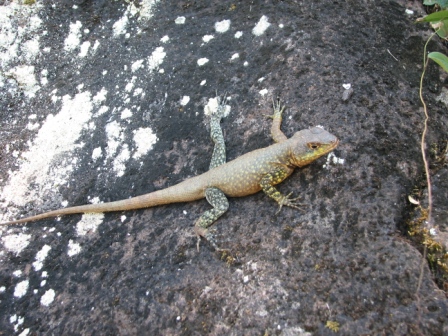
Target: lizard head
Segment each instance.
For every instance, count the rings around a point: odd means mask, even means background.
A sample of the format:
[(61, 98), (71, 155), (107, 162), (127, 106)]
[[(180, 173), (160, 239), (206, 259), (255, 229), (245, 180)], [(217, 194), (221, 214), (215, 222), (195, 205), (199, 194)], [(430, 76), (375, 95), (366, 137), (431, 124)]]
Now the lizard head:
[(307, 165), (324, 155), (330, 152), (337, 147), (339, 140), (333, 135), (320, 127), (312, 127), (312, 128), (303, 130), (296, 132), (292, 138), (294, 141), (291, 150), (291, 161), (293, 165), (300, 167)]

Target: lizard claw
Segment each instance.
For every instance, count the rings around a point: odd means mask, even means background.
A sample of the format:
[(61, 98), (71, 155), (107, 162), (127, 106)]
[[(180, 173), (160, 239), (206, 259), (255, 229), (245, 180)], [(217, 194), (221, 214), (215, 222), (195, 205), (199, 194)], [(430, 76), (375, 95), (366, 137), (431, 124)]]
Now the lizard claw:
[(291, 198), (290, 197), (292, 194), (292, 192), (287, 195), (282, 197), (278, 202), (279, 206), (279, 208), (276, 213), (277, 214), (280, 212), (283, 206), (283, 205), (287, 206), (303, 211), (302, 207), (307, 206), (304, 204), (296, 202), (301, 199), (301, 197)]
[(272, 103), (274, 111), (273, 115), (267, 115), (265, 114), (263, 115), (267, 118), (274, 119), (276, 116), (277, 118), (280, 117), (281, 119), (281, 116), (284, 110), (285, 110), (285, 106), (282, 106), (279, 99), (276, 100), (272, 99)]
[(226, 106), (227, 92), (225, 92), (222, 98), (218, 96), (217, 95), (218, 103), (218, 107), (216, 111), (213, 113), (220, 119), (222, 119), (224, 116), (226, 108)]

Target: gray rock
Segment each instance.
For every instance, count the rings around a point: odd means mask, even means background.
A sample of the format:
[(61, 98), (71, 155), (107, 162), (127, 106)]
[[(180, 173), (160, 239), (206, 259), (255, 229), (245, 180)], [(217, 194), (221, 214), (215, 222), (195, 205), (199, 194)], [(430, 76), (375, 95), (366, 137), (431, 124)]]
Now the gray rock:
[[(236, 260), (230, 267), (204, 242), (198, 254), (192, 224), (209, 206), (203, 201), (93, 217), (70, 216), (0, 229), (0, 329), (6, 334), (221, 335), (333, 335), (326, 322), (337, 322), (340, 335), (443, 335), (447, 329), (448, 304), (445, 295), (436, 285), (425, 263), (421, 290), (416, 293), (422, 255), (399, 231), (408, 213), (407, 198), (422, 172), (419, 138), (423, 123), (418, 93), (421, 59), (428, 26), (415, 26), (405, 12), (405, 2), (341, 1), (276, 2), (80, 1), (60, 1), (24, 6), (5, 1), (0, 8), (1, 35), (0, 136), (0, 184), (3, 219), (33, 214), (62, 206), (123, 199), (162, 188), (206, 171), (212, 151), (204, 105), (217, 93), (229, 95), (230, 114), (222, 121), (229, 159), (270, 144), (270, 121), (263, 116), (271, 113), (271, 99), (280, 96), (287, 106), (282, 128), (289, 137), (298, 129), (321, 125), (342, 139), (334, 154), (294, 173), (279, 189), (302, 195), (307, 206), (304, 214), (289, 208), (276, 215), (277, 206), (262, 193), (230, 201), (230, 209), (215, 225), (223, 247), (229, 247)], [(441, 87), (439, 67), (431, 65), (425, 90), (433, 116), (428, 144), (446, 135), (446, 108), (427, 87)], [(341, 101), (340, 85), (350, 82), (357, 91), (346, 103)], [(430, 51), (443, 49), (434, 41)]]

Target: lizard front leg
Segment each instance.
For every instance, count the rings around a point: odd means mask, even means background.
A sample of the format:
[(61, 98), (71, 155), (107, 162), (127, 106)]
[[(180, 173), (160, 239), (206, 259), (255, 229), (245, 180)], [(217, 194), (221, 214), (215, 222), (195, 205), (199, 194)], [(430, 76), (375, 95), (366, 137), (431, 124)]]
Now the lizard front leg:
[(276, 143), (282, 142), (286, 140), (288, 140), (287, 139), (286, 135), (282, 132), (280, 128), (282, 119), (282, 114), (286, 107), (281, 105), (280, 100), (275, 101), (277, 102), (273, 101), (273, 108), (274, 112), (272, 116), (270, 117), (274, 120), (273, 121), (271, 128), (271, 136)]
[(223, 250), (217, 247), (216, 241), (212, 233), (208, 228), (222, 215), (228, 210), (229, 204), (227, 199), (224, 193), (220, 189), (213, 187), (211, 187), (206, 189), (205, 193), (207, 201), (213, 206), (213, 209), (209, 210), (202, 214), (200, 218), (196, 221), (195, 226), (195, 233), (197, 234), (198, 238), (197, 248), (199, 249), (200, 236), (208, 241), (218, 252)]
[(279, 208), (277, 214), (281, 210), (283, 205), (295, 208), (301, 210), (300, 206), (304, 206), (302, 204), (295, 202), (300, 199), (300, 197), (294, 198), (290, 198), (291, 194), (284, 195), (277, 190), (274, 186), (282, 181), (292, 173), (292, 169), (285, 166), (279, 166), (271, 172), (265, 175), (260, 181), (260, 185), (265, 194), (272, 198), (279, 204)]

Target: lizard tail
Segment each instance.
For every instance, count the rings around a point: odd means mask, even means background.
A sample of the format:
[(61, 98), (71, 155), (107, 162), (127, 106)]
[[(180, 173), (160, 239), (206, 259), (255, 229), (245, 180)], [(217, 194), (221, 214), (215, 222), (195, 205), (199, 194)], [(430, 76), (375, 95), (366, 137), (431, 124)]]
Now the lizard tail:
[(151, 194), (146, 194), (141, 196), (125, 200), (105, 203), (84, 205), (65, 208), (47, 212), (33, 216), (11, 221), (2, 223), (0, 225), (6, 225), (17, 224), (34, 221), (42, 219), (56, 217), (64, 215), (86, 213), (97, 213), (118, 211), (125, 210), (131, 210), (137, 208), (132, 206), (136, 199), (140, 199), (145, 196), (146, 199)]
[(116, 201), (104, 203), (84, 205), (64, 208), (16, 220), (0, 223), (0, 225), (6, 225), (17, 224), (65, 215), (85, 213), (97, 213), (133, 210), (151, 207), (166, 204), (192, 201), (204, 198), (204, 192), (203, 188), (192, 187), (184, 181), (177, 185), (132, 198)]

